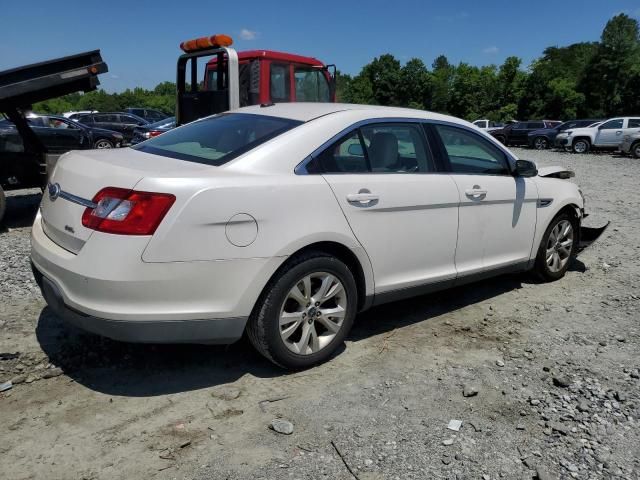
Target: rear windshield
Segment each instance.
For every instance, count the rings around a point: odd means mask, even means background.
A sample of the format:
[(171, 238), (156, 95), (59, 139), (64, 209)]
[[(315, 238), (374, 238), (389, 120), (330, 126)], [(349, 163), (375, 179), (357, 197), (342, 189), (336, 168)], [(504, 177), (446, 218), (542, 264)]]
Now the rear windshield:
[(136, 150), (177, 159), (215, 166), (219, 166), (302, 123), (294, 120), (268, 116), (236, 113), (228, 113), (193, 122), (183, 127), (172, 130), (132, 147)]

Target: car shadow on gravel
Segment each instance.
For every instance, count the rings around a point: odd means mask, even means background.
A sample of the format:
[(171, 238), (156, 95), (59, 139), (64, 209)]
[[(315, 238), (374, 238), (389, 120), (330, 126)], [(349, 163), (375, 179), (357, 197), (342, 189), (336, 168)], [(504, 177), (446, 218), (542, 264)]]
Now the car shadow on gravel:
[[(349, 337), (350, 340), (357, 341), (431, 319), (447, 313), (450, 313), (473, 304), (492, 299), (510, 291), (522, 288), (523, 284), (540, 284), (544, 282), (529, 274), (523, 273), (517, 273), (500, 276), (435, 293), (386, 304), (373, 308), (359, 315)], [(586, 266), (577, 258), (570, 264), (569, 271), (582, 273), (586, 272)]]
[(168, 345), (138, 344), (120, 342), (81, 331), (63, 322), (46, 306), (40, 314), (36, 328), (36, 338), (51, 363), (61, 368), (68, 377), (90, 389), (111, 395), (144, 397), (190, 391), (233, 382), (248, 373), (257, 377), (264, 378), (287, 375), (289, 373), (272, 364), (257, 353), (245, 339), (231, 345), (188, 345), (184, 344)]
[(30, 193), (22, 195), (7, 195), (6, 214), (0, 225), (0, 235), (8, 230), (6, 229), (27, 227), (32, 225), (40, 203), (41, 194)]
[[(227, 346), (134, 344), (115, 341), (85, 332), (63, 322), (46, 306), (39, 316), (36, 332), (38, 342), (51, 363), (61, 368), (68, 377), (90, 389), (112, 395), (143, 397), (197, 390), (235, 381), (247, 373), (260, 378), (282, 377), (293, 373), (275, 366), (256, 352), (246, 339)], [(538, 283), (526, 274), (513, 274), (494, 278), (437, 293), (382, 305), (359, 315), (347, 340), (357, 342), (376, 335), (425, 321), (498, 296), (522, 287), (523, 283)], [(571, 269), (584, 272), (584, 264), (576, 260)], [(344, 349), (343, 345), (334, 355), (340, 355)]]

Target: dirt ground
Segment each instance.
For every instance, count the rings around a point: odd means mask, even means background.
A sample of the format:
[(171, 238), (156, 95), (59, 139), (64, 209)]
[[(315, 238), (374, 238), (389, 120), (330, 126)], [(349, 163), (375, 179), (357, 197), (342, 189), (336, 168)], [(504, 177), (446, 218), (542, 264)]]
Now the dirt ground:
[[(0, 478), (5, 479), (454, 479), (640, 478), (640, 308), (640, 162), (607, 154), (580, 155), (516, 150), (519, 157), (573, 168), (584, 191), (591, 225), (613, 222), (601, 240), (581, 255), (563, 280), (543, 285), (523, 275), (505, 276), (445, 292), (382, 306), (360, 314), (342, 352), (328, 363), (302, 373), (285, 373), (256, 354), (245, 340), (227, 347), (127, 345), (83, 333), (66, 326), (50, 313), (31, 278), (28, 261), (29, 227), (39, 200), (36, 194), (10, 196), (8, 226), (0, 235), (0, 383), (12, 379), (14, 387), (0, 394)], [(268, 429), (276, 417), (291, 421), (295, 430), (289, 436)], [(446, 428), (451, 419), (463, 421), (458, 432)]]

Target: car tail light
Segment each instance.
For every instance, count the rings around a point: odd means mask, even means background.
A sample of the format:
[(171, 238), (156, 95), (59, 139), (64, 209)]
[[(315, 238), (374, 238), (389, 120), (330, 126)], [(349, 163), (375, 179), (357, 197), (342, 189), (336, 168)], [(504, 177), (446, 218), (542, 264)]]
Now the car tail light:
[(170, 194), (136, 191), (113, 187), (106, 187), (98, 192), (92, 200), (97, 205), (93, 208), (89, 207), (84, 211), (82, 218), (82, 224), (87, 228), (107, 233), (127, 235), (152, 235), (172, 205), (175, 201), (175, 196)]
[(142, 135), (146, 138), (153, 138), (165, 132), (157, 130), (156, 130), (153, 130), (146, 132)]

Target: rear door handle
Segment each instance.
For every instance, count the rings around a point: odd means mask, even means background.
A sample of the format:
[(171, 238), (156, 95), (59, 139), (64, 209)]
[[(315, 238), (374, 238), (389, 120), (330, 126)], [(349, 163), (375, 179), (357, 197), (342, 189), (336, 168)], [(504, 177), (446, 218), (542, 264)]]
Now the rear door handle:
[(365, 189), (361, 189), (357, 194), (349, 194), (345, 197), (349, 203), (354, 204), (358, 206), (371, 206), (375, 204), (379, 199), (379, 195), (373, 194), (369, 191)]

